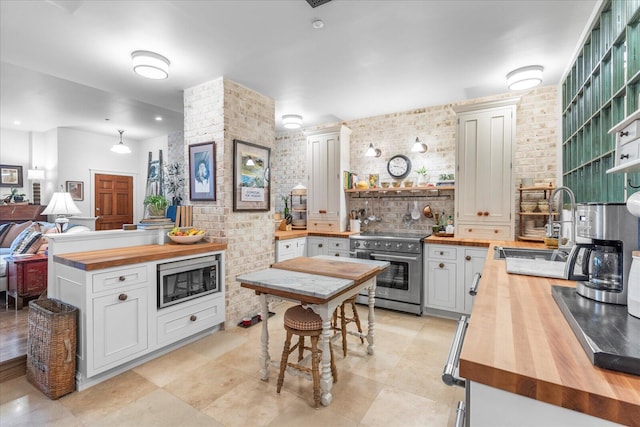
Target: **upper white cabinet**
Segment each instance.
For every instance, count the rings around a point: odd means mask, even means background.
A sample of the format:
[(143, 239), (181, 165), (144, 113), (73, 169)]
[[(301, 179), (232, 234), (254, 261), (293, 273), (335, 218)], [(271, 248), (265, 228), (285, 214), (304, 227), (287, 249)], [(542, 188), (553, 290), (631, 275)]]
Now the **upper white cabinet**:
[(616, 149), (615, 166), (607, 171), (607, 173), (630, 173), (640, 171), (640, 110), (637, 111), (609, 130), (609, 134), (616, 134)]
[(309, 177), (307, 208), (308, 212), (307, 229), (311, 231), (346, 231), (347, 227), (346, 199), (344, 189), (343, 172), (350, 169), (349, 161), (350, 141), (351, 130), (343, 125), (339, 127), (326, 129), (307, 134), (307, 158)]
[(457, 151), (456, 155), (457, 173), (455, 207), (457, 219), (456, 230), (457, 237), (505, 240), (514, 240), (514, 222), (515, 213), (512, 165), (513, 159), (513, 144), (515, 140), (516, 100), (510, 99), (494, 103), (477, 104), (456, 110), (458, 123), (457, 132)]

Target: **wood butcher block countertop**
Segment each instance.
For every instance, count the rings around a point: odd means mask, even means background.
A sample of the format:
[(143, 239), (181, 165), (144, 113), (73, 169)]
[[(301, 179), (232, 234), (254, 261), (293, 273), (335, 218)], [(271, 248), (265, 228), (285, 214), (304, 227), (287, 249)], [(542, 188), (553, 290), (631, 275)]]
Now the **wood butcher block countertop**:
[(146, 262), (191, 255), (196, 255), (211, 252), (224, 250), (228, 247), (226, 244), (203, 242), (204, 243), (186, 244), (181, 244), (169, 243), (162, 245), (145, 245), (111, 249), (72, 253), (63, 254), (54, 256), (54, 261), (66, 265), (83, 270), (89, 271)]
[[(593, 365), (552, 297), (551, 286), (556, 285), (575, 287), (575, 282), (562, 280), (510, 274), (506, 272), (505, 260), (493, 260), (493, 248), (490, 247), (461, 353), (459, 369), (460, 376), (469, 380), (625, 425), (640, 426), (640, 376), (599, 368)], [(494, 242), (490, 245), (516, 246), (533, 246), (522, 242)]]
[(342, 232), (321, 232), (317, 231), (297, 230), (293, 230), (289, 231), (275, 231), (275, 240), (284, 240), (303, 237), (311, 236), (326, 237), (347, 238), (353, 234), (360, 234), (353, 232), (348, 231)]

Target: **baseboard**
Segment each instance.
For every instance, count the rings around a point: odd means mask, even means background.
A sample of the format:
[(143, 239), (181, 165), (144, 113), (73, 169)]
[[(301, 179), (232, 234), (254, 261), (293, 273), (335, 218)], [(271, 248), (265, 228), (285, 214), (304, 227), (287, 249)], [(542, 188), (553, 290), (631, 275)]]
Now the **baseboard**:
[(0, 363), (0, 383), (22, 376), (26, 374), (26, 365), (27, 359), (26, 355), (22, 355), (14, 358)]

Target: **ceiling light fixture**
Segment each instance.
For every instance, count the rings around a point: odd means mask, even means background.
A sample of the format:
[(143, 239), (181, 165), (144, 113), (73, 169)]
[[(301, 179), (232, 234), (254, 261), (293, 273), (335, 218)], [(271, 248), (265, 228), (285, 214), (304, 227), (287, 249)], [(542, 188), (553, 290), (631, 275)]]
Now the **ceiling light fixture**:
[(411, 151), (414, 152), (421, 153), (425, 153), (428, 149), (427, 145), (423, 143), (419, 140), (419, 137), (416, 137), (415, 143), (413, 145)]
[(371, 142), (365, 154), (366, 157), (380, 157), (381, 155), (381, 150), (374, 147), (372, 143)]
[(290, 129), (298, 129), (301, 127), (302, 123), (302, 116), (293, 114), (282, 115), (282, 121), (285, 128)]
[(315, 19), (312, 21), (312, 25), (314, 29), (322, 29), (324, 26), (324, 22), (320, 19)]
[(164, 119), (160, 116), (156, 116), (155, 119), (155, 121), (161, 121)]
[(543, 80), (542, 77), (543, 67), (538, 65), (533, 65), (516, 69), (507, 74), (507, 85), (509, 90), (523, 90), (535, 87), (541, 84)]
[(156, 53), (148, 51), (139, 50), (131, 53), (133, 65), (133, 69), (135, 73), (147, 78), (159, 80), (167, 78), (170, 61), (165, 57)]
[(126, 154), (131, 153), (131, 151), (129, 147), (123, 143), (122, 137), (124, 132), (124, 130), (117, 130), (120, 134), (120, 139), (119, 143), (113, 145), (111, 149), (111, 151), (112, 151), (119, 154)]

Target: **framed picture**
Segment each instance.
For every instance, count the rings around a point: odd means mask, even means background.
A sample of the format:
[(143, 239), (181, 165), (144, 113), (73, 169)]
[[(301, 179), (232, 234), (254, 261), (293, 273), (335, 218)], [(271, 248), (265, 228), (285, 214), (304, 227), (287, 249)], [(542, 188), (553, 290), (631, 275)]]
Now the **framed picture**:
[(156, 181), (159, 179), (159, 175), (160, 165), (159, 160), (151, 161), (148, 167), (148, 181)]
[(233, 184), (234, 188), (233, 207), (233, 211), (268, 211), (270, 207), (269, 174), (269, 166), (270, 148), (264, 147), (254, 144), (238, 140), (234, 140)]
[(189, 171), (190, 193), (190, 200), (195, 201), (216, 201), (215, 187), (215, 144), (213, 141), (208, 143), (195, 144), (189, 145)]
[(77, 201), (82, 201), (84, 198), (84, 183), (81, 181), (66, 181), (66, 190), (71, 196), (72, 200)]
[(23, 187), (23, 170), (22, 166), (6, 165), (0, 165), (0, 187)]

